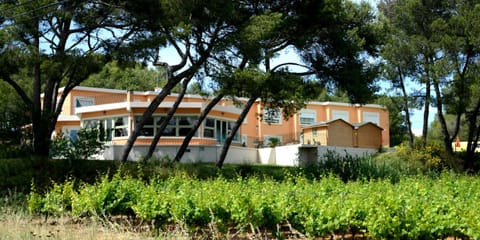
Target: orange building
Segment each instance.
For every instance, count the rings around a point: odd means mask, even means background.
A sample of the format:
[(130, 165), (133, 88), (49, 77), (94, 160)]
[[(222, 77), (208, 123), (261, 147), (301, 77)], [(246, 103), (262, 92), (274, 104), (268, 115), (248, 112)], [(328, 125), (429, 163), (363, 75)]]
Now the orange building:
[[(365, 127), (359, 128), (358, 132), (381, 131), (380, 141), (382, 146), (389, 146), (389, 118), (387, 109), (379, 105), (368, 104), (364, 105), (329, 102), (311, 102), (289, 119), (284, 119), (279, 111), (268, 111), (268, 116), (262, 117), (265, 110), (258, 100), (251, 109), (234, 139), (233, 144), (238, 146), (253, 147), (267, 146), (273, 137), (281, 144), (289, 144), (300, 143), (304, 128), (314, 124), (340, 119), (349, 125), (371, 122)], [(75, 87), (67, 97), (57, 123), (55, 131), (73, 137), (81, 127), (93, 127), (101, 129), (103, 141), (112, 146), (124, 146), (137, 120), (156, 96), (158, 92), (152, 91), (141, 92), (87, 87)], [(204, 146), (222, 144), (243, 109), (230, 100), (224, 99), (214, 107), (192, 140), (190, 145)], [(170, 121), (158, 145), (178, 146), (191, 128), (204, 108), (210, 100), (198, 95), (186, 95), (174, 116)], [(149, 145), (161, 122), (176, 99), (177, 94), (170, 94), (159, 106), (142, 130), (142, 134), (136, 141), (135, 145)], [(358, 138), (359, 143), (352, 141), (350, 145), (356, 144), (360, 146), (364, 139)], [(371, 137), (366, 136), (367, 142)], [(328, 144), (341, 144), (331, 142)]]

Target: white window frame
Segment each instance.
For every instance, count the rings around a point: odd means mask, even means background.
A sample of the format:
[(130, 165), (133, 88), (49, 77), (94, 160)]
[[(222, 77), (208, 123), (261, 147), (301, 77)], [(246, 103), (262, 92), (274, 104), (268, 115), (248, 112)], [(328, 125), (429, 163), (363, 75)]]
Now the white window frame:
[[(317, 111), (312, 109), (301, 109), (299, 113), (299, 121), (300, 125), (309, 125), (314, 123), (317, 122)], [(302, 119), (312, 119), (312, 121), (310, 122), (302, 122)]]
[[(91, 106), (95, 105), (95, 99), (96, 98), (92, 97), (74, 96), (73, 100), (74, 100), (73, 104), (75, 109), (81, 107)], [(77, 102), (80, 103), (80, 106), (77, 106)], [(86, 104), (81, 104), (84, 103)]]
[[(199, 117), (198, 115), (190, 114), (186, 114), (184, 115), (174, 115), (170, 120), (170, 121), (174, 120), (175, 121), (175, 125), (167, 125), (166, 129), (173, 129), (175, 132), (175, 136), (165, 135), (161, 137), (174, 138), (182, 138), (186, 136), (180, 136), (180, 129), (185, 128), (193, 128), (193, 127), (195, 123), (194, 123), (187, 125), (181, 125), (178, 120), (179, 119), (183, 117), (195, 117), (197, 122)], [(167, 117), (167, 115), (154, 115), (152, 116), (153, 120), (153, 125), (145, 125), (144, 128), (153, 128), (153, 136), (146, 136), (142, 135), (141, 137), (148, 138), (152, 138), (156, 135), (157, 129), (160, 125), (162, 123), (157, 123), (159, 122), (161, 118)], [(141, 115), (135, 115), (134, 118), (134, 124), (135, 126), (137, 122)], [(200, 131), (197, 131), (194, 136), (194, 137), (198, 137), (198, 132)]]
[[(113, 115), (111, 116), (106, 117), (92, 118), (82, 119), (81, 123), (81, 127), (84, 128), (90, 127), (91, 129), (91, 126), (86, 126), (85, 123), (87, 121), (95, 121), (93, 127), (99, 129), (100, 126), (99, 121), (105, 122), (106, 121), (110, 121), (111, 125), (110, 132), (111, 135), (107, 136), (109, 132), (106, 125), (103, 126), (105, 131), (105, 137), (107, 140), (104, 141), (107, 143), (112, 141), (107, 139), (122, 138), (125, 138), (129, 136), (130, 130), (129, 123), (130, 119), (128, 115)], [(115, 131), (118, 130), (122, 130), (127, 132), (125, 132), (126, 136), (115, 136)], [(115, 123), (118, 118), (124, 118), (125, 122), (121, 125), (115, 126)]]
[(345, 110), (332, 110), (331, 113), (331, 120), (334, 121), (332, 120), (342, 119), (347, 122), (351, 122), (349, 120), (349, 111)]
[(368, 112), (366, 111), (362, 113), (362, 118), (363, 122), (371, 122), (379, 126), (380, 124), (380, 114), (377, 112)]

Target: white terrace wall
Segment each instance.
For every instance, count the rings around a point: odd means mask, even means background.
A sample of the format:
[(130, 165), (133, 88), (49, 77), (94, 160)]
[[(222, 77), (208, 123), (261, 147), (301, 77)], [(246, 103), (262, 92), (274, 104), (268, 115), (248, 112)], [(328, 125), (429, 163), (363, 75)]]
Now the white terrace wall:
[[(221, 152), (222, 145), (206, 145), (204, 146), (191, 146), (187, 148), (187, 150), (183, 156), (181, 162), (216, 162)], [(241, 147), (231, 146), (226, 158), (225, 163), (240, 164), (249, 164), (258, 163), (258, 158), (257, 149)], [(180, 146), (162, 146), (157, 148), (153, 155), (154, 158), (159, 159), (167, 156), (171, 159), (174, 158)], [(142, 145), (138, 145), (133, 147), (127, 159), (136, 161), (142, 159), (142, 158), (148, 150), (149, 146)], [(103, 157), (105, 159), (120, 159), (123, 150), (123, 146), (111, 146), (104, 150)]]
[[(371, 155), (377, 152), (378, 149), (343, 147), (308, 145), (287, 145), (285, 146), (278, 146), (274, 148), (251, 148), (231, 146), (226, 158), (225, 163), (238, 164), (257, 164), (285, 166), (293, 166), (304, 165), (319, 161), (329, 151), (335, 151), (341, 156), (349, 155), (360, 157)], [(181, 161), (184, 162), (216, 162), (221, 152), (222, 145), (208, 145), (204, 146), (189, 146)], [(158, 148), (154, 154), (155, 158), (160, 159), (167, 156), (172, 160), (180, 146), (163, 146)], [(123, 150), (123, 146), (111, 146), (106, 148), (103, 154), (103, 159), (120, 159)], [(138, 160), (142, 158), (148, 150), (148, 146), (134, 146), (129, 156), (129, 160)]]

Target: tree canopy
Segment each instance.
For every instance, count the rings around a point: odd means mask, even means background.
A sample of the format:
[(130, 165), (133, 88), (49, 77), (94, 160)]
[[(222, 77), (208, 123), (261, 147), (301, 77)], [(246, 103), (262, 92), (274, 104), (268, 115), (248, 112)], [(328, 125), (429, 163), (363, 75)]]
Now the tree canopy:
[[(384, 0), (378, 5), (386, 24), (391, 28), (388, 42), (382, 55), (386, 63), (386, 70), (388, 78), (393, 82), (395, 87), (404, 88), (405, 82), (409, 79), (422, 86), (410, 92), (402, 90), (405, 104), (403, 108), (407, 116), (412, 100), (409, 96), (415, 97), (414, 101), (422, 102), (425, 110), (424, 119), (423, 144), (426, 145), (427, 137), (429, 107), (434, 105), (437, 109), (437, 118), (440, 126), (443, 145), (448, 152), (452, 153), (452, 141), (458, 136), (463, 115), (467, 118), (469, 130), (467, 155), (466, 168), (472, 167), (472, 155), (477, 144), (479, 131), (478, 114), (480, 110), (480, 102), (479, 95), (475, 95), (480, 80), (478, 72), (480, 52), (479, 44), (480, 20), (480, 4), (475, 1), (463, 0), (459, 1), (443, 0)], [(455, 123), (450, 128), (446, 118), (448, 113), (454, 115)]]

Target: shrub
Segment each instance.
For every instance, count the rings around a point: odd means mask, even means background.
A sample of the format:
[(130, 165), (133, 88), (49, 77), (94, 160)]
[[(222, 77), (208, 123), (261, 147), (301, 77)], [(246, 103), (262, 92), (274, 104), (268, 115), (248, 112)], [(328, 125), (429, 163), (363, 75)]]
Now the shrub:
[(79, 130), (76, 139), (72, 139), (63, 137), (63, 134), (59, 134), (52, 142), (51, 153), (50, 152), (51, 157), (72, 160), (85, 160), (94, 155), (99, 154), (104, 150), (104, 146), (103, 142), (99, 141), (98, 138), (100, 133), (98, 129), (83, 128)]

